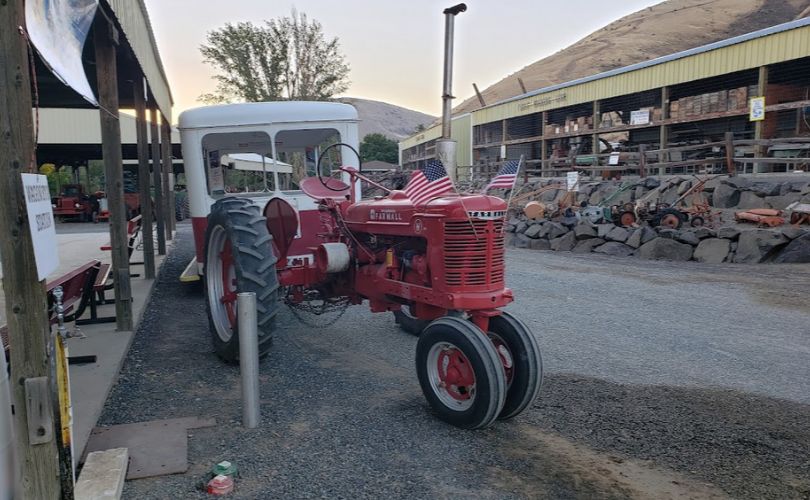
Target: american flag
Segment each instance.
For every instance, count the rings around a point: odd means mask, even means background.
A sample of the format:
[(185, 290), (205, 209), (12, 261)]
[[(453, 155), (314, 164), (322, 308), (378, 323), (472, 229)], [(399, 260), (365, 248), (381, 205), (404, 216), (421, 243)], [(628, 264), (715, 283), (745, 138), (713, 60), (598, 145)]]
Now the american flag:
[(437, 160), (430, 160), (423, 170), (414, 171), (408, 183), (404, 189), (405, 192), (415, 205), (421, 205), (431, 199), (439, 196), (453, 190), (454, 186), (451, 180), (441, 162)]
[(495, 189), (513, 189), (514, 185), (516, 181), (519, 168), (520, 168), (521, 160), (514, 160), (505, 163), (498, 173), (484, 189), (483, 192), (485, 193), (490, 190)]

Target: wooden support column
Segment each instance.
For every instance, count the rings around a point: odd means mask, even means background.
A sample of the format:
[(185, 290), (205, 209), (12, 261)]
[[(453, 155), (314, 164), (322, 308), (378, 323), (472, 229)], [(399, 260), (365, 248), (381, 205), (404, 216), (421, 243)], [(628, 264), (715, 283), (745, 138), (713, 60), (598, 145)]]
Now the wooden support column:
[(145, 279), (155, 279), (155, 260), (153, 230), (153, 214), (152, 205), (149, 201), (151, 196), (150, 191), (149, 144), (147, 133), (146, 106), (144, 80), (142, 76), (137, 78), (133, 84), (133, 92), (136, 114), (136, 129), (138, 164), (139, 194), (141, 202), (142, 230), (143, 240), (144, 274)]
[(154, 194), (154, 201), (157, 225), (158, 255), (166, 255), (165, 223), (166, 217), (163, 202), (163, 192), (161, 170), (161, 159), (159, 130), (160, 120), (160, 113), (155, 105), (151, 110), (151, 115), (150, 132), (152, 144), (152, 167)]
[[(662, 101), (662, 120), (667, 121), (670, 117), (670, 96), (669, 87), (665, 86), (662, 89), (661, 103)], [(665, 124), (661, 124), (659, 134), (659, 149), (662, 150), (667, 149), (669, 141), (669, 126)], [(659, 163), (665, 163), (669, 160), (666, 153), (663, 152), (659, 154)], [(665, 175), (665, 167), (660, 167), (658, 170), (658, 175)]]
[[(759, 96), (766, 97), (766, 105), (768, 104), (767, 99), (767, 92), (769, 76), (769, 66), (763, 66), (759, 68), (758, 79), (758, 92)], [(755, 124), (754, 139), (759, 140), (768, 139), (764, 136), (765, 121), (757, 121)], [(767, 147), (756, 145), (754, 149), (755, 158), (762, 158), (766, 156)], [(754, 163), (754, 169), (755, 173), (761, 173), (766, 169), (766, 165), (761, 163)]]
[[(35, 165), (32, 114), (32, 106), (27, 47), (18, 27), (24, 25), (22, 0), (0, 1), (0, 119), (0, 251), (6, 300), (5, 309), (10, 344), (11, 376), (9, 385), (13, 407), (13, 423), (17, 477), (4, 477), (2, 481), (15, 482), (17, 487), (7, 488), (5, 482), (2, 492), (13, 489), (15, 498), (60, 499), (59, 463), (52, 418), (40, 421), (37, 427), (30, 428), (26, 402), (28, 381), (48, 379), (49, 371), (46, 340), (50, 335), (44, 282), (39, 281), (20, 174)], [(32, 444), (31, 437), (40, 434), (50, 437), (41, 444)], [(42, 401), (44, 416), (52, 415), (52, 408), (47, 401)]]
[(168, 121), (164, 119), (161, 128), (161, 135), (162, 157), (163, 169), (162, 174), (164, 197), (164, 208), (166, 227), (166, 236), (167, 240), (172, 240), (175, 227), (175, 203), (173, 185), (174, 187), (174, 175), (172, 155), (171, 127)]
[(546, 128), (548, 121), (548, 112), (544, 111), (542, 114), (542, 130), (541, 151), (541, 163), (540, 168), (541, 172), (540, 176), (544, 178), (548, 156), (547, 149)]
[(725, 148), (726, 154), (727, 172), (730, 177), (736, 176), (736, 163), (734, 160), (735, 153), (734, 140), (734, 133), (730, 131), (725, 133)]
[(592, 147), (592, 151), (598, 167), (599, 161), (598, 156), (601, 151), (599, 139), (599, 127), (601, 120), (601, 104), (599, 100), (595, 100), (593, 103), (593, 109), (592, 118), (593, 122)]
[(119, 107), (116, 49), (118, 38), (117, 30), (99, 15), (94, 25), (94, 34), (102, 142), (102, 151), (105, 167), (106, 192), (110, 214), (111, 255), (112, 261), (117, 327), (118, 331), (128, 331), (133, 329), (132, 304), (127, 229), (126, 209), (123, 186), (123, 167)]

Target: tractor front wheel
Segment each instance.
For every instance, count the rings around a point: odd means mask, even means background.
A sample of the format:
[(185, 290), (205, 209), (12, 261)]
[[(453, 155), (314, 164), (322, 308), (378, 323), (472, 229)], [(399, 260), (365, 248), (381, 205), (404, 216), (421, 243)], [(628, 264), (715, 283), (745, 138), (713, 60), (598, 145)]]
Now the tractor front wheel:
[(471, 429), (485, 428), (492, 424), (500, 414), (506, 398), (506, 379), (502, 363), (494, 345), (480, 329), (469, 321), (454, 317), (443, 317), (430, 323), (420, 336), (416, 347), (416, 366), (419, 383), (428, 402), (440, 419), (460, 428)]
[(499, 316), (491, 318), (489, 322), (489, 330), (487, 334), (495, 347), (505, 371), (507, 383), (507, 393), (504, 406), (497, 419), (505, 420), (516, 416), (526, 409), (536, 399), (542, 385), (543, 369), (541, 353), (536, 339), (526, 325), (506, 311)]
[(264, 356), (269, 352), (278, 308), (278, 281), (275, 268), (276, 259), (271, 246), (272, 238), (266, 226), (266, 220), (258, 206), (248, 199), (230, 197), (217, 201), (213, 206), (208, 221), (205, 255), (205, 282), (207, 310), (214, 349), (217, 355), (229, 364), (238, 362), (239, 346), (237, 316), (237, 293), (252, 292), (256, 293), (259, 355)]
[(420, 319), (411, 314), (409, 306), (403, 305), (399, 311), (394, 311), (395, 320), (402, 330), (414, 336), (419, 336), (431, 321)]

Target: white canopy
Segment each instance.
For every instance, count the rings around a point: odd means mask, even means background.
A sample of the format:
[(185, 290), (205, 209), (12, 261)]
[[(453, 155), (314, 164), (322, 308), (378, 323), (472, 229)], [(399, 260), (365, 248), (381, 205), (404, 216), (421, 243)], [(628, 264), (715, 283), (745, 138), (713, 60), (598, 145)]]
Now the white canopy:
[[(236, 170), (256, 171), (261, 172), (263, 168), (262, 163), (262, 155), (255, 153), (239, 153), (224, 155), (221, 160), (222, 165), (233, 164)], [(264, 167), (268, 173), (275, 171), (279, 173), (292, 173), (292, 167), (290, 164), (274, 160), (268, 157), (264, 157)]]

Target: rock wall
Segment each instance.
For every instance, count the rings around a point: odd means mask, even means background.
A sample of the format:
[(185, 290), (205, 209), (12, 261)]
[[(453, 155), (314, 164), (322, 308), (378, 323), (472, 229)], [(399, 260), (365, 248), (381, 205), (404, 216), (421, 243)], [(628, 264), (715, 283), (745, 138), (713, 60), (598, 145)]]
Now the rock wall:
[(631, 256), (654, 260), (687, 261), (691, 260), (709, 263), (810, 263), (810, 230), (791, 226), (775, 229), (724, 227), (712, 229), (706, 227), (674, 229), (643, 227), (625, 228), (610, 224), (594, 224), (571, 217), (557, 221), (512, 219), (506, 226), (508, 245), (523, 248), (581, 253), (595, 253), (624, 257)]

